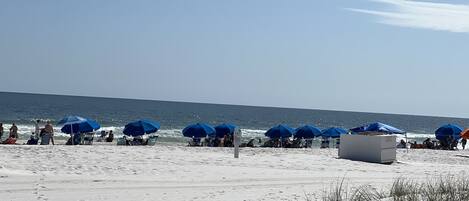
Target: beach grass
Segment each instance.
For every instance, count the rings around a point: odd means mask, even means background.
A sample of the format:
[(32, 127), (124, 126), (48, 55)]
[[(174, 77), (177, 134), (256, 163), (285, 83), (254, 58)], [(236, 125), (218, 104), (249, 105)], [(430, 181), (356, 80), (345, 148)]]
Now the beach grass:
[[(325, 190), (321, 199), (323, 201), (448, 201), (469, 200), (469, 180), (465, 175), (457, 177), (453, 175), (447, 175), (428, 179), (421, 181), (416, 181), (411, 179), (399, 177), (395, 179), (389, 188), (379, 190), (370, 185), (364, 185), (356, 187), (350, 187), (345, 183), (345, 179), (341, 179), (330, 187), (329, 190)], [(308, 196), (307, 201), (313, 201)]]

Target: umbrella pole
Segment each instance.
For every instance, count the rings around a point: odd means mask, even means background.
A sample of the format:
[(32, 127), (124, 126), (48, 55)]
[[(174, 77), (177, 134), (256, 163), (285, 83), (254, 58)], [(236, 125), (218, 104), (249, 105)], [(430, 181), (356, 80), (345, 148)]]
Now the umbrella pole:
[(405, 132), (406, 144), (406, 150), (408, 154), (409, 150), (408, 147), (407, 144), (408, 146), (408, 141), (407, 132)]
[(70, 124), (71, 128), (71, 145), (74, 145), (74, 141), (73, 128), (73, 124)]

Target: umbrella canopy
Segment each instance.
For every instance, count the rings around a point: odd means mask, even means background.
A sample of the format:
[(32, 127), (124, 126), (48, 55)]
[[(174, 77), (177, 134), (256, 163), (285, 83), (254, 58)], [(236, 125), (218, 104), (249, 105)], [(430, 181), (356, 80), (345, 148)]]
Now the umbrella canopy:
[(347, 134), (348, 132), (347, 130), (340, 128), (336, 127), (333, 127), (326, 129), (322, 131), (322, 135), (321, 136), (328, 138), (338, 138), (341, 136), (339, 135)]
[(268, 130), (264, 135), (270, 138), (287, 138), (292, 136), (294, 132), (294, 129), (286, 125), (281, 124), (281, 125), (276, 126)]
[(78, 116), (67, 116), (60, 120), (57, 124), (62, 125), (69, 124), (80, 123), (87, 120), (85, 119), (87, 118), (85, 118)]
[(313, 138), (319, 136), (321, 136), (321, 130), (318, 128), (313, 126), (307, 125), (304, 126), (296, 129), (293, 135), (296, 138)]
[(149, 120), (143, 119), (145, 120), (140, 120), (132, 122), (126, 125), (123, 131), (124, 134), (130, 136), (141, 136), (141, 135), (154, 133), (158, 131), (160, 127), (160, 123)]
[(461, 137), (460, 135), (462, 131), (462, 128), (457, 125), (452, 124), (448, 124), (443, 126), (442, 126), (435, 131), (435, 135), (438, 140), (446, 140), (447, 138), (447, 137), (451, 136), (456, 140), (460, 138)]
[(211, 126), (207, 124), (201, 123), (196, 123), (198, 124), (194, 124), (190, 125), (183, 129), (183, 136), (188, 137), (202, 138), (208, 136), (206, 135), (211, 136), (215, 135), (216, 132), (214, 128)]
[(64, 125), (61, 130), (64, 133), (70, 134), (73, 133), (81, 133), (92, 132), (100, 128), (100, 126), (96, 121), (78, 116), (67, 116), (58, 122), (59, 125)]
[(365, 132), (377, 132), (389, 134), (405, 134), (405, 131), (401, 130), (389, 125), (382, 123), (378, 122), (374, 122), (376, 123), (373, 123), (359, 127), (351, 129), (350, 128), (351, 131), (356, 133)]
[(460, 136), (465, 139), (469, 139), (469, 129), (466, 129), (462, 132), (461, 132)]
[(224, 124), (226, 123), (219, 125), (215, 127), (216, 133), (215, 137), (221, 138), (225, 136), (226, 135), (233, 135), (237, 126), (232, 124)]

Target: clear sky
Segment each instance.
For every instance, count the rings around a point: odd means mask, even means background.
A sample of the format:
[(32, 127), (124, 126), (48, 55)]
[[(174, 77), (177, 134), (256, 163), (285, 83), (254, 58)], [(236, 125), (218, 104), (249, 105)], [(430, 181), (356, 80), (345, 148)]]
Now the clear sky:
[(0, 0), (0, 91), (26, 92), (200, 102), (321, 109), (469, 117), (469, 9), (464, 1), (345, 0), (297, 0), (293, 1), (277, 0), (163, 0), (124, 0), (37, 1), (33, 0)]

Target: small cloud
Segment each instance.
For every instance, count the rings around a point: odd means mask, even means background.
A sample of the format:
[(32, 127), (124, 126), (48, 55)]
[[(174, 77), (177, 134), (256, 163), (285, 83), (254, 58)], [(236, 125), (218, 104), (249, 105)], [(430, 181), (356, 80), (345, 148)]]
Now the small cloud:
[(456, 4), (427, 2), (404, 0), (370, 0), (372, 1), (388, 5), (390, 9), (388, 10), (374, 10), (350, 8), (346, 10), (378, 16), (378, 22), (380, 23), (397, 26), (445, 31), (464, 33), (469, 33), (469, 5)]

